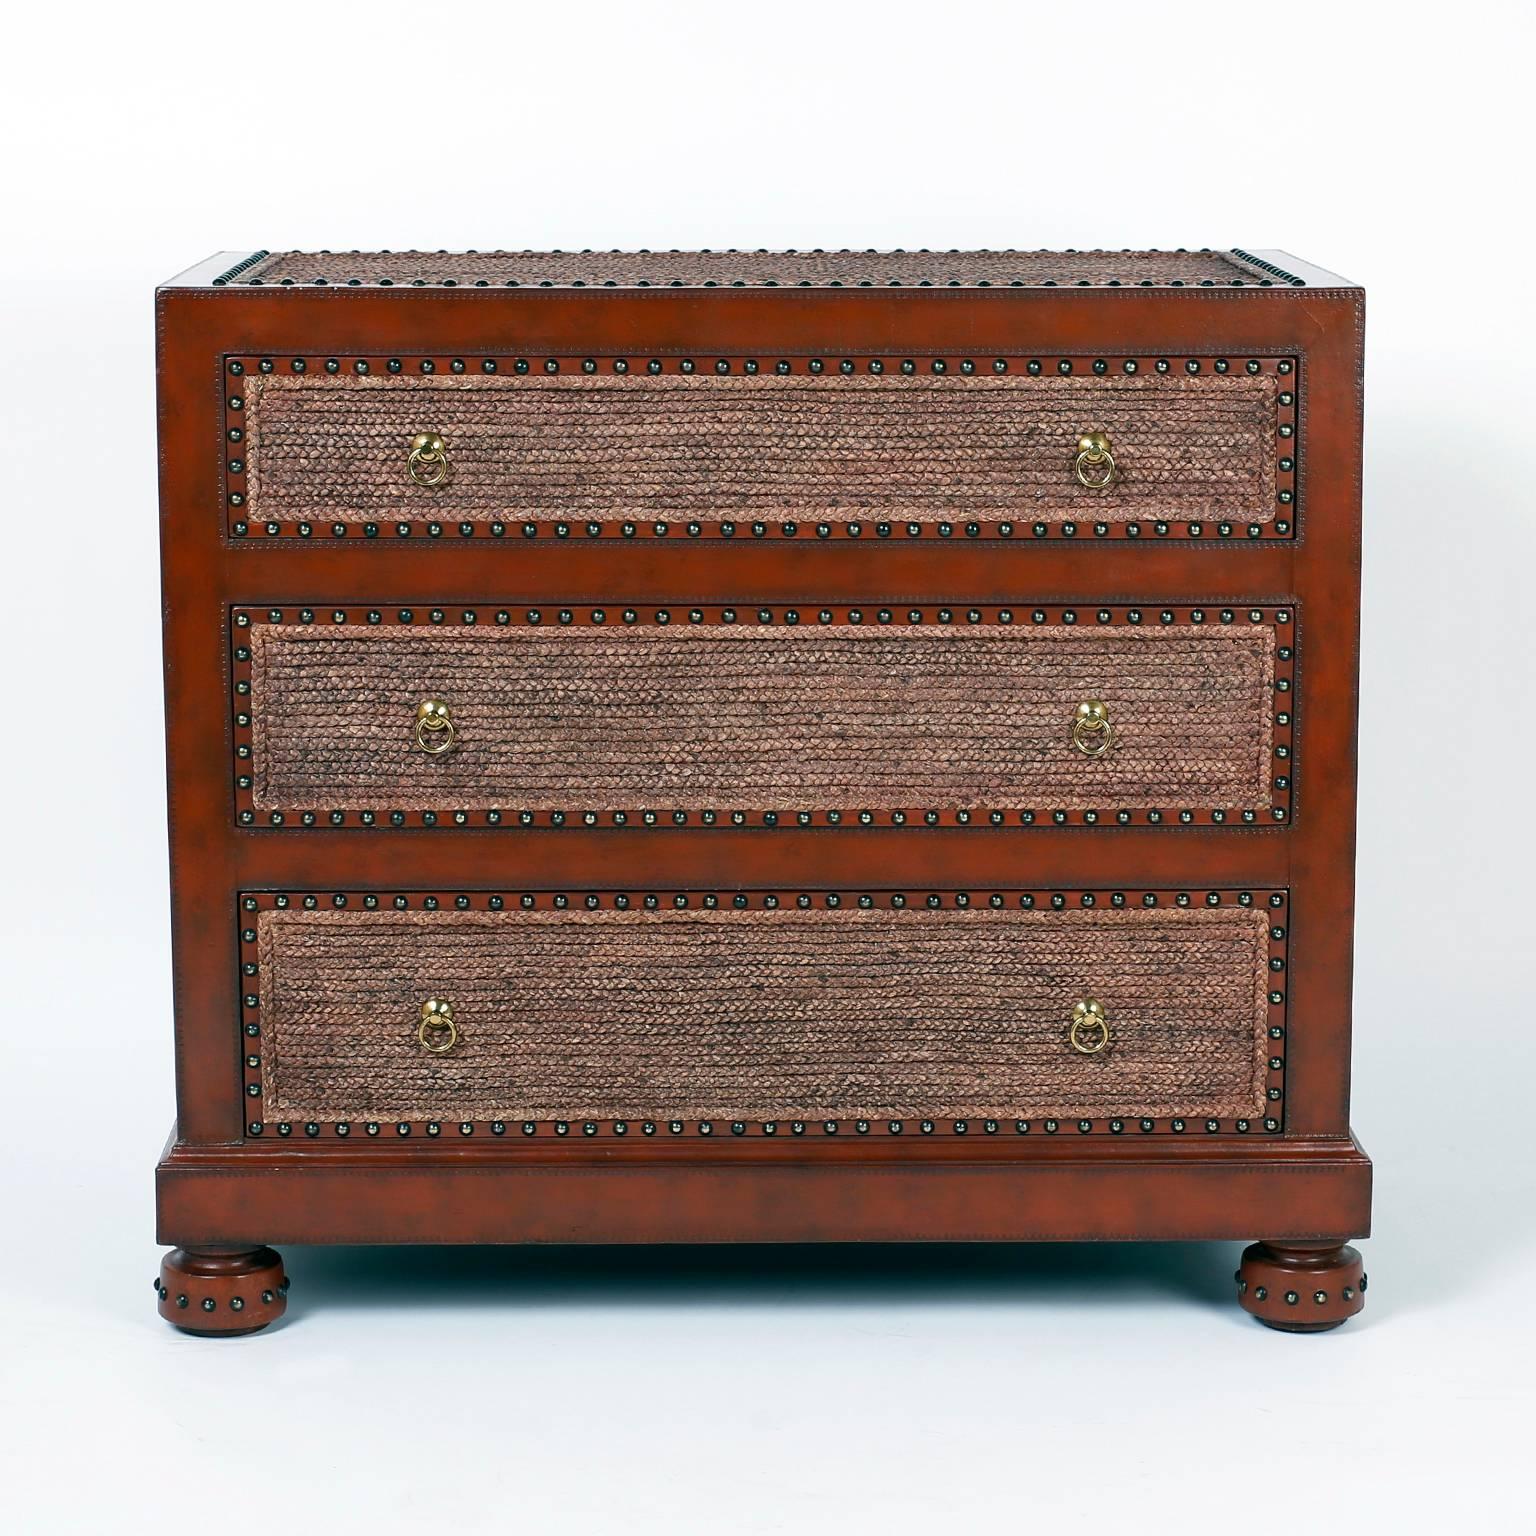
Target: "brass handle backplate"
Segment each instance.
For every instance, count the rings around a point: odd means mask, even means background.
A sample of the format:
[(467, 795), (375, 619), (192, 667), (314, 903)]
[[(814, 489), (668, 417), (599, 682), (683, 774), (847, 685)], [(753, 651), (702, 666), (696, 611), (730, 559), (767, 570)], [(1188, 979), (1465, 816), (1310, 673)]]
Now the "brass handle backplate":
[(423, 1049), (435, 1054), (442, 1054), (452, 1050), (459, 1040), (459, 1033), (453, 1017), (452, 1004), (447, 1000), (433, 997), (426, 1000), (421, 1006), (418, 1030), (418, 1040)]
[(1077, 451), (1074, 463), (1076, 476), (1082, 485), (1092, 490), (1104, 490), (1117, 478), (1117, 470), (1108, 435), (1102, 431), (1094, 430), (1082, 434), (1077, 441)]
[(438, 486), (447, 480), (451, 471), (446, 442), (442, 436), (434, 432), (420, 432), (411, 439), (407, 461), (407, 472), (411, 481), (420, 486), (429, 487)]
[(1107, 706), (1101, 700), (1089, 699), (1079, 703), (1075, 710), (1071, 728), (1071, 741), (1078, 751), (1089, 757), (1098, 758), (1108, 753), (1115, 740), (1115, 732), (1108, 716)]
[(1097, 1054), (1105, 1049), (1110, 1041), (1110, 1029), (1103, 1006), (1095, 999), (1086, 999), (1076, 1003), (1073, 1008), (1070, 1029), (1070, 1044), (1075, 1051), (1087, 1055)]
[(452, 749), (457, 742), (457, 729), (452, 719), (449, 704), (437, 699), (425, 699), (416, 710), (415, 741), (420, 750), (429, 755), (439, 755)]

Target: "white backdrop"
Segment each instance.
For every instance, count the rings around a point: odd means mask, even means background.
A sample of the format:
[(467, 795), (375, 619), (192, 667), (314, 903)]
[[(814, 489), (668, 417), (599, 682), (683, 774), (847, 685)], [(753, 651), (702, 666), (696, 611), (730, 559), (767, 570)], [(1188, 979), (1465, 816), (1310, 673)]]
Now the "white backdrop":
[[(4, 670), (0, 1232), (0, 1519), (17, 1532), (110, 1531), (219, 1522), (390, 1532), (517, 1525), (576, 1531), (1013, 1528), (1057, 1517), (1153, 1532), (1307, 1517), (1486, 1530), (1524, 1484), (1533, 1395), (1531, 851), (1533, 356), (1528, 208), (1530, 21), (1520, 5), (1461, 4), (1422, 28), (1401, 5), (843, 5), (267, 4), (30, 8), (7, 23), (3, 271), (0, 665)], [(1367, 493), (1355, 1127), (1379, 1164), (1370, 1310), (1336, 1334), (1283, 1338), (1243, 1319), (1230, 1297), (1236, 1247), (830, 1252), (289, 1253), (294, 1304), (282, 1329), (238, 1343), (185, 1340), (153, 1316), (151, 1167), (172, 1117), (152, 393), (151, 286), (216, 248), (1176, 245), (1281, 246), (1368, 284)]]

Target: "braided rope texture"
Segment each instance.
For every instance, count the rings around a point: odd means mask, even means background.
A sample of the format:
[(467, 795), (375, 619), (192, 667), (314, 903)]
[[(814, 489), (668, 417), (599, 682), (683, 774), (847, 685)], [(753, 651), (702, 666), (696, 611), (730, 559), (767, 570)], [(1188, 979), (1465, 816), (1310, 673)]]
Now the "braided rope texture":
[(1268, 273), (1234, 253), (1215, 251), (949, 251), (741, 251), (653, 252), (285, 252), (272, 254), (240, 274), (239, 283), (353, 283), (586, 286), (800, 286), (953, 286), (1029, 284), (1135, 285), (1264, 283)]
[[(958, 808), (1253, 807), (1268, 804), (1275, 635), (1269, 626), (914, 625), (483, 627), (257, 625), (250, 627), (253, 801), (259, 809), (569, 809), (708, 808), (778, 810)], [(1085, 697), (1104, 700), (1117, 739), (1101, 758), (1086, 757), (1069, 739), (1075, 708)], [(448, 702), (458, 735), (454, 750), (430, 757), (415, 745), (416, 709), (428, 697)]]
[[(1264, 1113), (1267, 915), (1254, 909), (785, 909), (774, 910), (417, 912), (265, 911), (258, 916), (265, 1118), (277, 1120), (1005, 1118), (1123, 1116), (1259, 1117)], [(1109, 1049), (1091, 1057), (1072, 1050), (1067, 1036), (1073, 1003), (1088, 996), (1103, 1003), (1113, 1035)], [(462, 1038), (448, 1055), (429, 1055), (416, 1040), (421, 1002), (430, 995), (450, 1000)]]
[[(817, 519), (980, 517), (1121, 522), (1142, 518), (1221, 518), (1265, 524), (1275, 517), (1277, 380), (1273, 375), (792, 375), (634, 374), (619, 375), (253, 375), (246, 394), (248, 514), (256, 518), (391, 522), (610, 517)], [(1088, 429), (1109, 433), (1120, 478), (1105, 492), (1082, 487), (1073, 471), (1077, 440)], [(425, 429), (444, 435), (453, 471), (442, 486), (415, 486), (405, 470), (409, 441)]]

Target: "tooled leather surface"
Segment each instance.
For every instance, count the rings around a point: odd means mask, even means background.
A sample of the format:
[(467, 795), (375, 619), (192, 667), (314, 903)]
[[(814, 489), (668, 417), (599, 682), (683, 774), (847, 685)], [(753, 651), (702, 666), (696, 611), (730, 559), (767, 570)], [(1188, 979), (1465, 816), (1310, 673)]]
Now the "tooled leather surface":
[[(1276, 517), (1276, 377), (1266, 374), (1109, 376), (695, 375), (276, 374), (248, 377), (245, 408), (248, 517), (356, 521), (597, 517), (857, 519), (1005, 515), (1031, 519), (1124, 522), (1147, 517), (1224, 518), (1265, 524)], [(1087, 429), (1108, 432), (1118, 477), (1107, 490), (1084, 488), (1073, 469), (1077, 439)], [(424, 429), (443, 435), (452, 470), (444, 484), (415, 486), (405, 473), (408, 445)]]
[[(779, 910), (414, 912), (265, 911), (258, 917), (265, 1115), (268, 1119), (751, 1119), (1094, 1115), (1260, 1117), (1265, 1105), (1268, 917), (1257, 909), (784, 909)], [(461, 1038), (442, 1056), (423, 1051), (416, 1032), (424, 998), (449, 1000)], [(1096, 997), (1109, 1017), (1110, 1048), (1084, 1055), (1068, 1042), (1073, 1004)]]
[[(764, 629), (742, 625), (392, 628), (259, 624), (251, 626), (254, 803), (260, 808), (616, 809), (719, 806), (778, 810), (925, 807), (1256, 807), (1268, 804), (1275, 636), (1272, 628), (972, 625), (961, 628), (826, 625)], [(1077, 751), (1069, 734), (1075, 708), (1084, 697), (1104, 701), (1117, 734), (1102, 758)], [(416, 709), (428, 697), (448, 702), (457, 733), (454, 750), (430, 757), (415, 746)]]

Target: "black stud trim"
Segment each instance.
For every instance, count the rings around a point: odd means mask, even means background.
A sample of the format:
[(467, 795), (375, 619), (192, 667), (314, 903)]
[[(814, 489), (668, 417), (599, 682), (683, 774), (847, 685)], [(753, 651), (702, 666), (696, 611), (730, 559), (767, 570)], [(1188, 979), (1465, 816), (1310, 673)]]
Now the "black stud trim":
[(225, 286), (270, 256), (270, 252), (258, 249), (212, 280), (212, 286)]
[(1251, 264), (1271, 277), (1290, 286), (1306, 286), (1305, 280), (1276, 265), (1262, 259), (1240, 248), (1233, 247), (1231, 254)]

